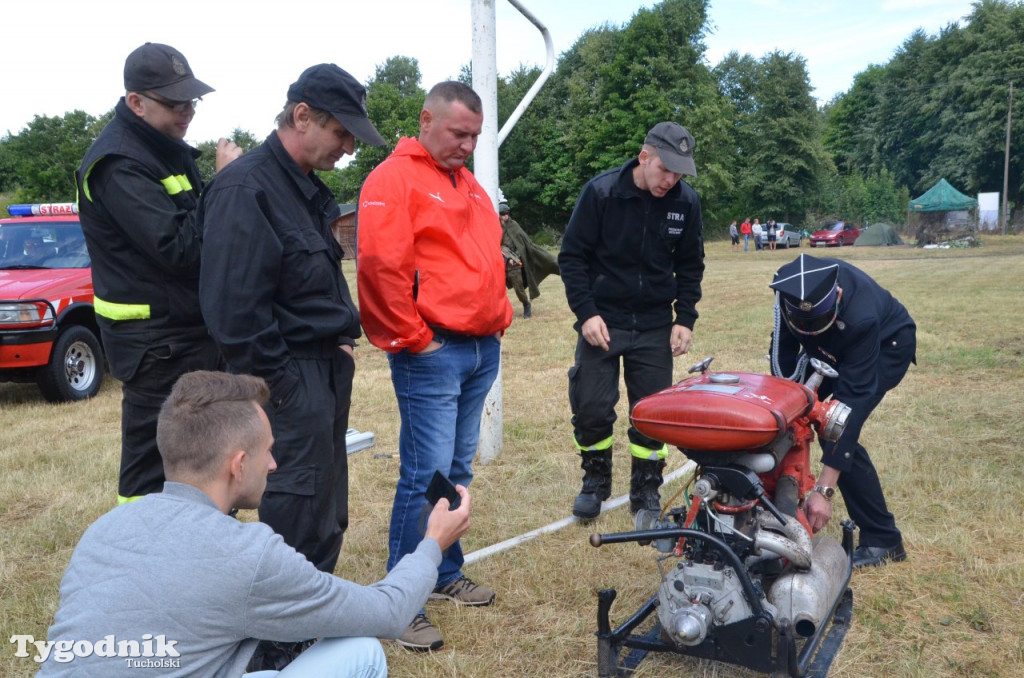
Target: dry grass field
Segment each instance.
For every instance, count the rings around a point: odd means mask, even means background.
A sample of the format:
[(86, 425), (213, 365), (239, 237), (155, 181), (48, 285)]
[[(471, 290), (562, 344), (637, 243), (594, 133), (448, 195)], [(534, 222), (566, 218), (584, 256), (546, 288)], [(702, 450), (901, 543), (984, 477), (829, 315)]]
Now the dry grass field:
[[(970, 250), (921, 250), (904, 247), (830, 250), (827, 254), (851, 260), (889, 288), (908, 307), (918, 324), (918, 364), (877, 410), (863, 433), (904, 534), (909, 561), (853, 575), (854, 623), (829, 675), (836, 677), (1024, 677), (1024, 556), (1021, 438), (1024, 434), (1024, 237), (983, 237), (983, 247)], [(574, 524), (473, 564), (467, 574), (499, 591), (495, 606), (464, 611), (435, 601), (427, 609), (447, 639), (443, 651), (420, 656), (385, 643), (394, 677), (531, 676), (550, 678), (596, 675), (596, 591), (612, 586), (620, 591), (611, 621), (618, 624), (655, 591), (658, 581), (653, 549), (630, 544), (591, 548), (588, 534), (631, 529), (624, 507), (601, 516), (596, 528)], [(0, 677), (33, 675), (34, 661), (14, 658), (10, 635), (30, 634), (43, 639), (57, 605), (59, 580), (79, 535), (114, 502), (119, 442), (119, 387), (111, 379), (93, 401), (55, 406), (44, 403), (32, 385), (0, 385)], [(475, 467), (473, 529), (464, 541), (467, 553), (567, 517), (581, 477), (572, 445), (565, 383), (575, 338), (559, 278), (547, 279), (529, 321), (517, 316), (503, 343), (504, 452), (493, 464)], [(398, 418), (384, 355), (364, 342), (359, 346), (351, 426), (376, 433), (376, 446), (351, 456), (351, 524), (337, 574), (366, 584), (384, 576), (387, 524), (397, 468)], [(732, 252), (727, 242), (709, 243), (701, 313), (690, 354), (677, 361), (677, 379), (691, 363), (713, 353), (717, 370), (765, 371), (772, 299), (767, 285), (774, 270), (798, 251)], [(636, 676), (744, 677), (754, 675), (736, 668), (669, 655), (652, 656), (642, 663)], [(624, 444), (617, 445), (614, 497), (628, 491), (628, 459)], [(625, 442), (626, 408), (621, 404), (617, 440)], [(673, 451), (668, 472), (686, 461)]]

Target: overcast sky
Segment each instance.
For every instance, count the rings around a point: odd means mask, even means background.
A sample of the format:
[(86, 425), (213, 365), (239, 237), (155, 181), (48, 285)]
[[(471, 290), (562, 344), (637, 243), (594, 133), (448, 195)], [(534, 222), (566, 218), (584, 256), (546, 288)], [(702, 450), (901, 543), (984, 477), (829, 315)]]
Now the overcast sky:
[[(123, 93), (123, 62), (128, 53), (145, 41), (168, 43), (184, 53), (197, 77), (218, 90), (204, 98), (187, 136), (193, 142), (214, 139), (240, 127), (261, 138), (271, 130), (289, 85), (306, 66), (333, 61), (365, 83), (389, 56), (405, 55), (418, 59), (426, 88), (438, 81), (455, 77), (471, 57), (470, 0), (301, 0), (297, 2), (257, 0), (175, 0), (166, 3), (129, 0), (36, 0), (5, 3), (0, 72), (0, 134), (20, 132), (36, 115), (59, 116), (78, 108), (98, 117), (111, 108)], [(707, 39), (709, 66), (732, 50), (759, 56), (776, 49), (805, 56), (815, 96), (823, 102), (850, 88), (854, 75), (873, 63), (885, 63), (916, 28), (933, 35), (950, 22), (961, 22), (971, 11), (971, 0), (711, 0), (710, 17), (714, 33)], [(642, 0), (519, 0), (550, 30), (557, 55), (569, 48), (584, 31), (604, 23), (621, 26), (639, 9), (656, 3)], [(496, 0), (498, 72), (506, 74), (522, 63), (543, 65), (544, 45), (538, 30), (504, 0)]]

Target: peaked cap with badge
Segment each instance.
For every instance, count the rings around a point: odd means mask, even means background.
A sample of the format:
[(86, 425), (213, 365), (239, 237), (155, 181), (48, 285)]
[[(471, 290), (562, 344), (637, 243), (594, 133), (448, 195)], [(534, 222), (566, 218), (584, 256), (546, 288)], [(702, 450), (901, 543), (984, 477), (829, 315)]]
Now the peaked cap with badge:
[(814, 335), (826, 331), (835, 321), (838, 308), (838, 264), (822, 261), (810, 255), (801, 254), (795, 260), (782, 266), (776, 273), (770, 287), (779, 293), (783, 315), (790, 327), (800, 334)]
[(665, 167), (672, 172), (685, 175), (696, 176), (695, 164), (693, 158), (693, 152), (696, 146), (695, 138), (684, 128), (675, 122), (668, 121), (657, 124), (650, 130), (645, 138), (644, 144), (654, 147), (658, 151), (658, 155)]
[(133, 51), (126, 59), (124, 69), (124, 87), (127, 92), (151, 92), (174, 102), (187, 101), (199, 98), (216, 90), (205, 83), (196, 79), (184, 55), (176, 49), (164, 44), (148, 42)]

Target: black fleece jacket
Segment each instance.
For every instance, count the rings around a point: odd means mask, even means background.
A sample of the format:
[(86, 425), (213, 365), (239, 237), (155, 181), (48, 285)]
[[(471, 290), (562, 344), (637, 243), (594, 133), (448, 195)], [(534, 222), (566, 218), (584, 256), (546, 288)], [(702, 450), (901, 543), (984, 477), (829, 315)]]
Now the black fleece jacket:
[(704, 264), (700, 197), (693, 188), (681, 181), (663, 197), (658, 198), (636, 186), (631, 175), (639, 160), (632, 159), (621, 167), (604, 172), (587, 183), (581, 193), (567, 227), (558, 261), (569, 304), (577, 318), (576, 329), (592, 316), (599, 315), (609, 327), (642, 331), (675, 323), (692, 329), (698, 317), (696, 305), (700, 299)]

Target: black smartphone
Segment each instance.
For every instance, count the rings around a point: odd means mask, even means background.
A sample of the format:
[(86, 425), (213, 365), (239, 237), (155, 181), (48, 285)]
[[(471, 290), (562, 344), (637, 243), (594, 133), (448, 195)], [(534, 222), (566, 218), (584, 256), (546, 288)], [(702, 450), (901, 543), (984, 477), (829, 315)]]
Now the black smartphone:
[(426, 498), (431, 506), (435, 505), (440, 498), (445, 498), (449, 500), (450, 506), (450, 510), (455, 510), (461, 504), (461, 497), (458, 493), (454, 485), (439, 471), (435, 471), (430, 483), (426, 492)]

